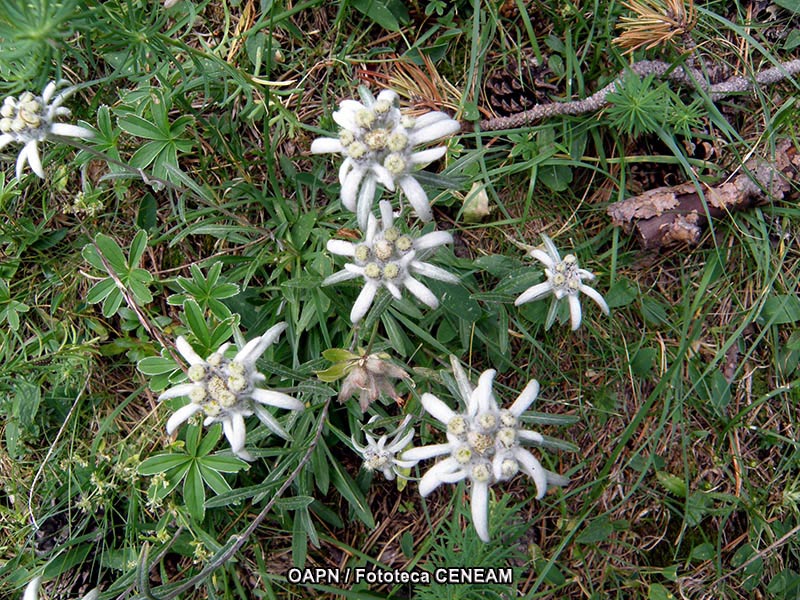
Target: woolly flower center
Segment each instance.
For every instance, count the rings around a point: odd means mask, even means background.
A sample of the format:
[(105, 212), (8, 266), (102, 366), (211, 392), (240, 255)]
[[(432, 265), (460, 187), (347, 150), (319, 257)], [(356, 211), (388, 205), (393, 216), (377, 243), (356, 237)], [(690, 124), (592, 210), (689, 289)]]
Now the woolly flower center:
[(252, 373), (242, 364), (228, 359), (218, 353), (214, 353), (207, 358), (205, 363), (192, 365), (188, 371), (188, 378), (195, 384), (189, 393), (190, 400), (194, 403), (200, 405), (204, 413), (208, 416), (215, 417), (225, 411), (239, 406), (249, 398), (252, 391)]
[(42, 99), (35, 96), (29, 92), (25, 92), (17, 99), (13, 97), (6, 97), (0, 109), (0, 131), (4, 134), (18, 134), (23, 135), (39, 128), (46, 120)]
[(354, 252), (354, 257), (356, 265), (363, 267), (365, 277), (369, 279), (395, 282), (400, 281), (405, 277), (406, 271), (401, 260), (414, 248), (414, 238), (399, 231), (396, 227), (390, 226), (379, 232), (370, 243), (365, 242), (356, 246)]
[(352, 114), (355, 129), (341, 129), (339, 135), (339, 140), (347, 156), (363, 166), (380, 165), (387, 169), (392, 176), (397, 177), (405, 173), (409, 164), (409, 158), (413, 150), (411, 146), (408, 131), (414, 127), (416, 121), (410, 117), (401, 116), (398, 110), (394, 108), (392, 102), (385, 100), (378, 100), (368, 107), (362, 107)]
[(450, 457), (457, 462), (464, 473), (475, 482), (490, 482), (509, 479), (519, 471), (519, 463), (513, 456), (513, 449), (519, 446), (517, 417), (508, 410), (487, 410), (476, 415), (456, 414), (447, 423), (447, 430), (451, 443)]
[(391, 459), (391, 455), (387, 452), (381, 452), (369, 449), (364, 452), (364, 464), (366, 469), (371, 471), (382, 469), (390, 463)]
[(582, 282), (576, 257), (571, 254), (567, 254), (562, 260), (555, 265), (553, 271), (550, 276), (550, 282), (555, 290), (564, 294), (578, 295)]

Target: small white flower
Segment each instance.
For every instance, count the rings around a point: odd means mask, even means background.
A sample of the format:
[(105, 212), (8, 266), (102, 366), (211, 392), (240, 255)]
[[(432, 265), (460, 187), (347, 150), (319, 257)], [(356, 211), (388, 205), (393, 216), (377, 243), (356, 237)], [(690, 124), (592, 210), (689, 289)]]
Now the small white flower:
[(356, 244), (341, 240), (328, 240), (327, 249), (334, 254), (353, 258), (355, 262), (346, 264), (344, 269), (326, 278), (322, 284), (329, 285), (360, 277), (364, 278), (364, 286), (351, 311), (350, 318), (353, 323), (360, 321), (368, 311), (379, 289), (384, 286), (396, 299), (401, 299), (403, 287), (429, 307), (437, 309), (439, 301), (429, 288), (414, 278), (416, 274), (451, 283), (459, 283), (458, 278), (440, 267), (422, 261), (426, 256), (440, 246), (452, 242), (452, 235), (446, 232), (435, 231), (416, 238), (402, 233), (395, 227), (391, 204), (385, 200), (380, 203), (382, 229), (378, 230), (378, 221), (370, 214), (364, 243)]
[(495, 370), (484, 371), (480, 377), (477, 387), (473, 388), (457, 359), (451, 356), (451, 364), (465, 407), (463, 412), (457, 413), (433, 394), (422, 394), (421, 401), (426, 411), (447, 427), (447, 442), (409, 449), (399, 457), (404, 461), (417, 461), (442, 456), (446, 457), (430, 468), (420, 480), (419, 489), (422, 496), (427, 496), (442, 483), (455, 483), (466, 478), (471, 484), (471, 511), (474, 526), (480, 538), (485, 542), (489, 542), (488, 517), (488, 499), (489, 487), (499, 481), (507, 481), (520, 471), (533, 478), (537, 491), (537, 498), (542, 498), (550, 486), (564, 486), (569, 479), (545, 469), (523, 444), (547, 444), (540, 433), (523, 429), (520, 418), (536, 398), (539, 388), (538, 381), (532, 380), (508, 409), (499, 408), (492, 389)]
[(61, 105), (68, 96), (73, 93), (75, 88), (68, 88), (57, 95), (53, 96), (59, 84), (51, 81), (44, 89), (41, 96), (37, 96), (27, 91), (17, 98), (9, 96), (5, 98), (0, 109), (0, 150), (11, 142), (25, 144), (16, 161), (16, 178), (20, 179), (25, 165), (29, 164), (36, 175), (45, 178), (37, 143), (55, 137), (91, 138), (94, 132), (85, 128), (69, 124), (55, 122), (57, 117), (70, 116), (71, 111)]
[[(416, 465), (416, 461), (399, 460), (395, 455), (408, 446), (414, 436), (414, 429), (404, 430), (411, 418), (409, 414), (394, 432), (383, 435), (377, 440), (371, 435), (365, 431), (366, 445), (362, 446), (356, 442), (355, 437), (351, 435), (351, 441), (354, 449), (360, 454), (364, 461), (364, 468), (370, 471), (380, 470), (387, 480), (394, 480), (399, 473), (397, 469), (409, 469)], [(377, 415), (371, 418), (367, 423), (371, 423), (378, 419)]]
[(255, 362), (286, 328), (285, 322), (272, 327), (262, 336), (249, 341), (231, 360), (224, 356), (230, 344), (226, 342), (214, 353), (204, 360), (191, 347), (183, 337), (176, 338), (176, 347), (189, 364), (188, 375), (191, 383), (183, 383), (165, 391), (159, 396), (159, 400), (187, 396), (191, 401), (177, 410), (168, 420), (166, 428), (170, 435), (183, 423), (200, 411), (205, 415), (204, 426), (218, 422), (222, 423), (224, 433), (236, 455), (245, 460), (254, 460), (244, 448), (246, 437), (245, 418), (254, 414), (275, 434), (287, 440), (291, 437), (263, 405), (299, 411), (305, 409), (302, 402), (284, 393), (257, 388), (256, 384), (263, 382), (267, 378), (255, 370)]
[(579, 267), (576, 257), (569, 253), (562, 259), (552, 240), (548, 236), (541, 234), (546, 250), (537, 249), (531, 250), (531, 255), (545, 265), (546, 281), (530, 287), (514, 301), (517, 306), (527, 302), (535, 301), (552, 294), (553, 298), (549, 314), (547, 318), (546, 328), (550, 327), (555, 317), (559, 301), (566, 297), (568, 301), (571, 319), (572, 331), (577, 330), (581, 323), (582, 311), (578, 294), (583, 293), (592, 299), (606, 315), (610, 314), (609, 307), (600, 293), (582, 282), (595, 280), (595, 275), (588, 271)]
[(357, 213), (359, 227), (366, 228), (371, 213), (377, 182), (392, 192), (398, 185), (422, 221), (432, 220), (432, 213), (426, 193), (414, 176), (415, 170), (438, 159), (447, 152), (444, 146), (416, 152), (414, 148), (452, 135), (460, 130), (460, 124), (443, 112), (434, 111), (415, 117), (402, 115), (398, 107), (398, 95), (392, 90), (382, 90), (376, 100), (366, 91), (364, 104), (353, 100), (344, 100), (332, 117), (341, 128), (338, 138), (317, 138), (311, 145), (312, 153), (339, 153), (345, 157), (339, 171), (342, 204), (350, 211)]
[[(25, 590), (22, 600), (38, 600), (41, 583), (41, 577), (37, 576), (29, 583)], [(82, 600), (96, 600), (99, 595), (98, 589), (93, 589), (83, 596)]]

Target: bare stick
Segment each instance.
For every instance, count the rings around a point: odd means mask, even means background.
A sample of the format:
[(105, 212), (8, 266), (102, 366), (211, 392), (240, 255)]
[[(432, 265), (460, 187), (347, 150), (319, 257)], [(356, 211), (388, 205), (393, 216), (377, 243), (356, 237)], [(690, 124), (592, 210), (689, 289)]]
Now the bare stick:
[(753, 79), (735, 76), (716, 84), (708, 84), (701, 70), (682, 66), (675, 66), (663, 61), (640, 61), (632, 64), (620, 73), (615, 80), (588, 98), (574, 101), (537, 104), (528, 110), (508, 116), (484, 120), (480, 122), (481, 130), (487, 131), (519, 128), (534, 121), (560, 115), (576, 115), (596, 111), (608, 104), (607, 96), (617, 90), (617, 86), (623, 81), (626, 73), (632, 72), (640, 77), (651, 75), (703, 90), (709, 95), (712, 100), (717, 100), (734, 93), (747, 91), (755, 86), (769, 85), (800, 73), (800, 59), (795, 59), (757, 73)]

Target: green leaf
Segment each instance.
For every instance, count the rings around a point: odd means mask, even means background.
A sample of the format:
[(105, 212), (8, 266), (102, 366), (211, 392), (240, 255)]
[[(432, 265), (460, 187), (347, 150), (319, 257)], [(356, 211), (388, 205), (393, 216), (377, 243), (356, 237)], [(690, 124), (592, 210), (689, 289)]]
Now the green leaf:
[[(132, 155), (129, 162), (134, 168), (145, 168), (155, 161), (165, 147), (163, 142), (159, 141), (152, 141), (140, 146), (138, 150)], [(158, 173), (156, 176), (163, 177), (163, 173)]]
[(693, 547), (690, 553), (690, 560), (699, 561), (711, 560), (716, 554), (715, 546), (709, 542), (705, 542)]
[(330, 451), (326, 449), (329, 464), (331, 468), (331, 481), (342, 496), (347, 500), (351, 507), (366, 526), (371, 529), (375, 527), (375, 522), (367, 504), (366, 499), (361, 491), (349, 475), (343, 468), (339, 462), (331, 455)]
[(666, 491), (680, 497), (685, 497), (687, 492), (686, 482), (683, 479), (665, 471), (656, 471), (656, 477), (658, 481)]
[(205, 492), (204, 483), (197, 464), (194, 461), (186, 476), (183, 487), (183, 497), (191, 516), (200, 523), (205, 515)]
[(99, 281), (93, 285), (87, 293), (86, 300), (89, 304), (95, 304), (102, 301), (113, 291), (117, 289), (116, 282), (109, 277)]
[(102, 313), (104, 317), (109, 318), (116, 314), (123, 301), (123, 296), (119, 289), (115, 287), (109, 295), (105, 299), (102, 305)]
[(19, 444), (20, 428), (14, 420), (6, 420), (4, 428), (5, 428), (5, 436), (6, 448), (9, 455), (13, 457), (17, 457), (21, 455)]
[(655, 583), (650, 585), (648, 593), (648, 600), (675, 600), (675, 596), (664, 586), (657, 583)]
[(605, 297), (607, 303), (610, 308), (615, 308), (625, 306), (629, 304), (635, 300), (639, 294), (637, 285), (624, 277), (615, 281), (606, 294)]
[(780, 295), (772, 296), (766, 300), (758, 320), (762, 323), (770, 323), (775, 325), (793, 323), (800, 320), (800, 297), (794, 294)]
[(119, 127), (125, 132), (138, 137), (155, 140), (164, 140), (164, 135), (158, 126), (135, 114), (127, 114), (119, 117), (118, 122)]
[(350, 365), (343, 363), (338, 363), (324, 370), (315, 372), (316, 376), (323, 382), (329, 383), (337, 381), (345, 376)]
[(137, 305), (143, 306), (152, 302), (153, 297), (147, 285), (145, 284), (139, 279), (135, 277), (131, 277), (128, 282), (128, 286), (133, 297)]
[(130, 268), (138, 266), (142, 256), (147, 247), (148, 236), (146, 232), (140, 229), (135, 236), (131, 243), (131, 248), (129, 254), (128, 264)]
[(216, 471), (227, 473), (235, 473), (241, 470), (249, 467), (248, 463), (238, 458), (232, 456), (216, 455), (204, 456), (202, 459), (202, 464)]
[(539, 166), (537, 170), (539, 180), (553, 192), (561, 192), (569, 188), (573, 178), (573, 171), (569, 166), (561, 165), (548, 164)]
[(200, 307), (195, 300), (190, 299), (185, 302), (183, 306), (187, 324), (189, 328), (197, 339), (203, 346), (207, 350), (215, 350), (210, 347), (211, 338), (207, 323)]
[(798, 3), (798, 0), (774, 0), (774, 3), (790, 12), (800, 13), (800, 3)]
[(268, 480), (259, 484), (234, 489), (224, 494), (221, 494), (215, 498), (211, 498), (207, 503), (207, 508), (225, 506), (239, 502), (246, 499), (261, 495), (266, 495), (276, 490), (283, 481), (278, 479), (278, 475), (272, 472)]
[(778, 573), (772, 578), (767, 586), (767, 590), (774, 598), (782, 600), (796, 600), (800, 595), (800, 575), (790, 568), (786, 568)]
[(384, 2), (381, 0), (351, 0), (350, 4), (360, 12), (385, 29), (392, 32), (396, 32), (400, 30), (400, 24)]
[(161, 453), (144, 460), (139, 466), (137, 470), (140, 475), (154, 475), (180, 466), (193, 460), (185, 454), (181, 453)]
[(607, 516), (602, 516), (593, 519), (577, 537), (575, 541), (585, 544), (593, 544), (607, 539), (614, 532), (614, 527)]
[(195, 458), (198, 454), (197, 450), (199, 445), (203, 430), (203, 428), (195, 425), (192, 425), (187, 428), (185, 444), (186, 453)]
[(156, 229), (158, 223), (157, 210), (157, 203), (153, 195), (147, 192), (141, 199), (139, 205), (137, 213), (136, 222), (137, 227), (147, 231), (150, 231)]
[(331, 348), (323, 351), (322, 356), (327, 360), (334, 363), (357, 359), (358, 355), (348, 350), (339, 348)]
[(170, 358), (166, 358), (158, 356), (154, 356), (144, 358), (138, 361), (137, 367), (140, 372), (145, 375), (152, 376), (170, 373), (178, 368), (174, 361)]
[(13, 408), (13, 415), (24, 428), (33, 424), (41, 401), (41, 392), (39, 386), (33, 383), (23, 380), (16, 380), (15, 384), (16, 392), (14, 395)]
[(101, 271), (105, 272), (106, 268), (94, 244), (90, 243), (84, 246), (81, 252), (84, 259), (92, 266)]
[(657, 349), (652, 348), (640, 348), (631, 359), (631, 371), (634, 376), (643, 378), (650, 376), (658, 355)]
[(199, 462), (198, 465), (202, 478), (217, 495), (222, 494), (231, 490), (231, 487), (220, 473), (210, 468), (203, 463), (205, 462)]
[(276, 501), (276, 506), (282, 509), (296, 511), (307, 507), (314, 502), (314, 498), (309, 496), (293, 496), (295, 497), (281, 498)]
[(194, 455), (204, 457), (216, 446), (222, 435), (222, 426), (218, 423), (208, 429), (207, 433), (203, 438)]
[(126, 274), (128, 270), (127, 267), (127, 262), (123, 253), (120, 247), (114, 239), (102, 233), (95, 236), (95, 243), (103, 257), (116, 274)]

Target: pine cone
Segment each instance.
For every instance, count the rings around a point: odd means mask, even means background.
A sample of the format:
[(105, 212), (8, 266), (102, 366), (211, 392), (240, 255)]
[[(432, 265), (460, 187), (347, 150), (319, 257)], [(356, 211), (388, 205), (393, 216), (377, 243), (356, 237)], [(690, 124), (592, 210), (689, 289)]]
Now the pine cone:
[(520, 66), (515, 60), (510, 60), (506, 66), (498, 68), (489, 74), (485, 82), (484, 90), (488, 106), (500, 117), (522, 112), (530, 108), (535, 104), (548, 101), (547, 94), (557, 90), (556, 86), (548, 82), (548, 78), (553, 75), (546, 66), (539, 66), (535, 59), (530, 59)]

